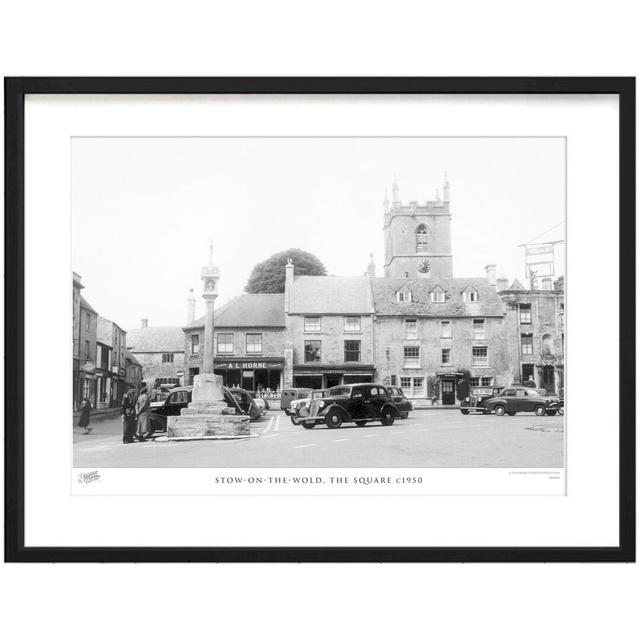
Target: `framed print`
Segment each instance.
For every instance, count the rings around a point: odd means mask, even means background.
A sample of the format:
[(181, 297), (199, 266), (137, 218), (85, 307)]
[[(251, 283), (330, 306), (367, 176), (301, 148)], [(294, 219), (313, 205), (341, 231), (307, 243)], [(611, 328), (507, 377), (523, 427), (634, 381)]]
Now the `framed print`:
[(635, 81), (631, 78), (11, 78), (5, 80), (6, 252), (6, 559), (10, 561), (191, 561), (372, 562), (635, 561)]

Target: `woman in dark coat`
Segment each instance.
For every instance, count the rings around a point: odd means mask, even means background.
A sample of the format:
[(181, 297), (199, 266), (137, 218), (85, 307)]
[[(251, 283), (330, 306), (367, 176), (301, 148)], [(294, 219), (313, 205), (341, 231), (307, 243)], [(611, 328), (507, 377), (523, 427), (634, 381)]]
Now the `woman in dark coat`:
[(136, 427), (136, 417), (135, 413), (136, 401), (136, 393), (134, 389), (131, 389), (124, 395), (121, 408), (123, 424), (123, 443), (132, 443), (135, 441)]
[(83, 434), (89, 434), (93, 428), (89, 427), (90, 420), (91, 404), (89, 398), (85, 398), (82, 402), (80, 408), (80, 413), (79, 426), (84, 428)]

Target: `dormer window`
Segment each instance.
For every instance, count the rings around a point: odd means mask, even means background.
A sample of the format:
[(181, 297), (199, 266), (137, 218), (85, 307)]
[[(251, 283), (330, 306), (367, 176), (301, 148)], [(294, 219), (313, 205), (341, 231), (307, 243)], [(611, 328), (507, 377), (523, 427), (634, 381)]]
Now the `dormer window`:
[(403, 291), (398, 291), (396, 294), (398, 303), (399, 302), (411, 302), (412, 300), (412, 292), (410, 291), (405, 290)]
[(471, 288), (470, 288), (462, 292), (464, 302), (478, 302), (479, 298), (478, 293), (475, 289)]
[(430, 292), (430, 298), (431, 302), (441, 303), (445, 301), (445, 294), (444, 290), (439, 287), (437, 287)]
[(416, 253), (424, 253), (427, 251), (428, 241), (428, 230), (426, 225), (422, 224), (417, 227), (416, 233)]

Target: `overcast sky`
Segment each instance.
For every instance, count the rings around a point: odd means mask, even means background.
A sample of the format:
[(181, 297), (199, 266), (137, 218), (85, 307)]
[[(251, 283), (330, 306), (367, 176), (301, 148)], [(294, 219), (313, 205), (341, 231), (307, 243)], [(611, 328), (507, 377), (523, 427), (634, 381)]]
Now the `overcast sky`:
[[(203, 314), (199, 268), (208, 262), (210, 238), (214, 245), (214, 262), (221, 270), (219, 305), (242, 292), (254, 264), (279, 251), (296, 246), (318, 255), (332, 275), (362, 275), (372, 251), (379, 276), (383, 274), (383, 196), (397, 174), (401, 201), (433, 199), (447, 170), (451, 187), (452, 236), (454, 277), (483, 277), (485, 264), (496, 263), (498, 273), (524, 281), (524, 249), (517, 247), (559, 224), (539, 240), (564, 240), (565, 198), (565, 159), (563, 138), (75, 138), (72, 143), (72, 203), (73, 269), (82, 276), (85, 297), (99, 313), (127, 329), (138, 328), (141, 318), (149, 318), (149, 325), (182, 325), (186, 319), (186, 298), (190, 287), (196, 289), (198, 315)], [(564, 250), (557, 251), (556, 274), (564, 273)]]

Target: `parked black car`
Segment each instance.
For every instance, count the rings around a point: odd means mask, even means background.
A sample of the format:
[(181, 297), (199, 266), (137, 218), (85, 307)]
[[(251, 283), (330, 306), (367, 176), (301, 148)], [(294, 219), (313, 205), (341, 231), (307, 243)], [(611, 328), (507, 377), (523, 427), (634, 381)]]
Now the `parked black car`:
[(301, 419), (309, 416), (311, 403), (313, 399), (318, 399), (326, 397), (329, 393), (329, 389), (321, 389), (319, 390), (313, 390), (309, 396), (307, 397), (296, 400), (292, 400), (289, 406), (288, 413), (292, 423), (296, 425), (299, 424)]
[[(186, 407), (191, 400), (192, 386), (174, 388), (162, 402), (151, 402), (150, 415), (150, 424), (154, 431), (165, 431), (167, 426), (167, 417), (180, 415), (181, 409)], [(224, 399), (228, 407), (234, 408), (236, 414), (249, 415), (251, 420), (259, 418), (262, 413), (249, 393), (245, 389), (223, 387)]]
[(500, 394), (486, 401), (485, 406), (487, 413), (495, 412), (496, 416), (510, 415), (514, 415), (518, 412), (533, 412), (540, 417), (547, 414), (554, 415), (559, 409), (559, 404), (557, 398), (549, 398), (541, 394), (539, 389), (523, 387), (510, 387), (504, 389)]
[(413, 408), (412, 404), (406, 397), (400, 387), (394, 386), (387, 386), (386, 388), (398, 410), (398, 418), (407, 419), (409, 413)]
[(385, 386), (367, 383), (360, 383), (329, 388), (326, 397), (312, 400), (309, 409), (309, 416), (300, 419), (300, 423), (307, 429), (313, 428), (317, 424), (325, 424), (330, 428), (338, 428), (345, 422), (352, 422), (361, 427), (368, 422), (379, 421), (384, 425), (392, 425), (399, 412)]
[(484, 414), (489, 413), (486, 409), (486, 402), (492, 398), (498, 396), (505, 387), (471, 387), (469, 394), (469, 396), (463, 399), (460, 404), (460, 409), (462, 414), (467, 415), (472, 412), (478, 412)]

